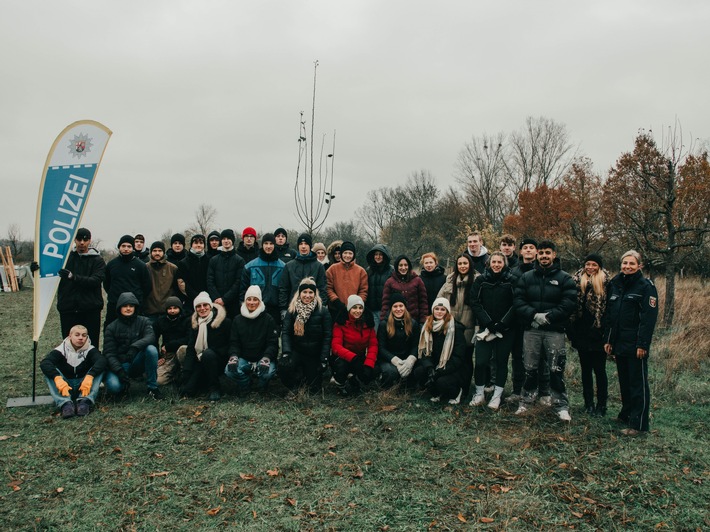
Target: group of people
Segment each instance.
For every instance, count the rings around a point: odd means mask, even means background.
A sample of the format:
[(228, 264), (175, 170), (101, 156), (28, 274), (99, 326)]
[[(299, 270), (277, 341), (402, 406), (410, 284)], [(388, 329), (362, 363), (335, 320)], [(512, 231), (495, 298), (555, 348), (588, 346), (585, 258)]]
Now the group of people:
[[(517, 247), (514, 237), (504, 234), (496, 251), (489, 252), (477, 231), (468, 235), (466, 246), (448, 276), (433, 252), (420, 257), (421, 271), (417, 274), (409, 257), (401, 255), (392, 260), (386, 244), (376, 244), (366, 255), (367, 268), (358, 265), (353, 242), (313, 243), (310, 234), (300, 234), (293, 249), (283, 228), (263, 235), (259, 246), (255, 229), (246, 227), (239, 243), (233, 230), (192, 235), (188, 250), (183, 234), (172, 235), (169, 249), (159, 240), (146, 249), (143, 235), (124, 235), (117, 244), (119, 255), (107, 264), (91, 245), (91, 232), (83, 227), (76, 232), (75, 247), (60, 274), (57, 304), (64, 341), (40, 363), (47, 383), (64, 418), (90, 413), (102, 381), (109, 395), (125, 395), (135, 377), (145, 375), (148, 396), (160, 400), (162, 384), (176, 383), (182, 396), (205, 394), (212, 402), (222, 398), (221, 376), (233, 381), (240, 396), (254, 387), (264, 391), (276, 375), (292, 395), (301, 387), (314, 394), (321, 392), (325, 373), (330, 373), (338, 395), (350, 396), (371, 385), (428, 391), (432, 400), (458, 404), (472, 395), (469, 405), (500, 409), (512, 357), (512, 392), (506, 400), (516, 404), (518, 416), (527, 413), (535, 402), (551, 406), (562, 421), (572, 420), (564, 378), (567, 337), (579, 354), (586, 414), (606, 416), (608, 392), (606, 357), (616, 359), (623, 405), (617, 418), (626, 424), (625, 435), (649, 430), (648, 353), (657, 315), (657, 293), (652, 283), (642, 275), (640, 254), (632, 250), (622, 255), (620, 272), (612, 278), (599, 254), (589, 254), (574, 276), (562, 271), (554, 242), (523, 238)], [(107, 295), (103, 348), (99, 351), (104, 288)]]

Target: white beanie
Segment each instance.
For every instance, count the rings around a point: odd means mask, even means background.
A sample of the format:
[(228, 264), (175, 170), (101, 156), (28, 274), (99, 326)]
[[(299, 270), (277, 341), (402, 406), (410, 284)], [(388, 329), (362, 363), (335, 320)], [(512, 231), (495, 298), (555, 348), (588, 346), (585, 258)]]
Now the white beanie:
[(210, 304), (208, 305), (213, 306), (213, 303), (208, 293), (202, 290), (194, 300), (193, 305), (194, 308), (195, 307), (199, 304), (204, 303)]
[(441, 297), (435, 299), (432, 305), (432, 311), (435, 307), (440, 306), (444, 306), (450, 314), (451, 312), (451, 308), (449, 300), (445, 298)]
[(364, 307), (364, 303), (362, 298), (359, 296), (355, 294), (348, 296), (347, 305), (347, 309), (348, 311), (354, 306), (359, 304), (360, 305)]
[(261, 302), (262, 300), (262, 293), (260, 287), (257, 285), (252, 285), (246, 290), (244, 298), (245, 301), (248, 297), (257, 297)]

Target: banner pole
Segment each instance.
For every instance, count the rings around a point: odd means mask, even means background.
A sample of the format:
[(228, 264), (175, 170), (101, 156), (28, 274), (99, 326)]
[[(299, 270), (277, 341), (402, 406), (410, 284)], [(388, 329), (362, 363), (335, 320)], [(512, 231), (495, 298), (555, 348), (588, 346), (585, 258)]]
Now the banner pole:
[(33, 353), (33, 358), (32, 381), (32, 402), (34, 403), (36, 400), (36, 374), (37, 354), (38, 342), (34, 340)]

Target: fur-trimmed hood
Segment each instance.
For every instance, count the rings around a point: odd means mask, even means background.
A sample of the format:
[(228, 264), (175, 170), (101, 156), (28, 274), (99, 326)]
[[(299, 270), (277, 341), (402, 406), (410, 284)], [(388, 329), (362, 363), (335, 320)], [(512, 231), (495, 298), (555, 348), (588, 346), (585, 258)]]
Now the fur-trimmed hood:
[[(216, 329), (223, 323), (227, 316), (226, 309), (221, 305), (217, 304), (213, 304), (212, 309), (214, 316), (213, 320), (210, 322), (209, 326), (214, 329)], [(191, 321), (191, 325), (194, 330), (198, 329), (198, 316), (196, 310), (192, 316)]]

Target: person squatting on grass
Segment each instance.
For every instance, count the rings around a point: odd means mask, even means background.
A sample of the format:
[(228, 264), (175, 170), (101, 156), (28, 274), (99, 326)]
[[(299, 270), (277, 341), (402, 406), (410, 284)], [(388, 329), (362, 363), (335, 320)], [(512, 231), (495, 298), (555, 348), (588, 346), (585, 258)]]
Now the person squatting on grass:
[(154, 332), (156, 339), (156, 344), (159, 348), (159, 352), (157, 381), (160, 386), (176, 381), (179, 377), (180, 367), (184, 357), (189, 335), (190, 325), (190, 316), (184, 313), (182, 304), (179, 298), (175, 296), (171, 296), (166, 299), (164, 306), (164, 312), (153, 325)]
[(265, 392), (276, 371), (276, 360), (278, 352), (278, 330), (273, 318), (266, 310), (259, 286), (253, 285), (245, 291), (245, 299), (241, 306), (240, 313), (232, 322), (229, 346), (229, 359), (224, 372), (226, 376), (236, 382), (239, 395), (243, 395), (251, 389), (251, 376), (258, 377), (258, 391)]
[(314, 279), (308, 276), (301, 281), (284, 317), (282, 328), (282, 353), (278, 366), (278, 373), (282, 382), (291, 392), (295, 392), (299, 387), (305, 385), (311, 395), (322, 391), (322, 376), (327, 368), (332, 336), (332, 323), (330, 313), (323, 303)]
[(629, 250), (621, 257), (621, 272), (614, 277), (609, 285), (604, 337), (606, 342), (603, 349), (616, 359), (622, 403), (622, 408), (618, 415), (619, 421), (628, 425), (621, 433), (632, 437), (649, 430), (650, 391), (648, 381), (648, 362), (650, 346), (658, 314), (658, 296), (654, 284), (643, 276), (641, 255), (634, 250)]
[(158, 352), (154, 332), (148, 317), (138, 315), (138, 300), (132, 292), (124, 292), (118, 298), (116, 309), (117, 318), (109, 324), (105, 331), (104, 352), (109, 368), (105, 380), (106, 389), (110, 394), (117, 395), (128, 390), (130, 386), (130, 377), (140, 377), (145, 371), (148, 396), (155, 399), (162, 399), (162, 395), (157, 383)]
[[(590, 254), (585, 259), (584, 266), (573, 275), (577, 289), (577, 308), (566, 331), (573, 347), (578, 351), (581, 369), (585, 412), (590, 415), (605, 416), (607, 411), (608, 383), (606, 368), (607, 355), (604, 350), (603, 325), (608, 288), (611, 276), (603, 267), (602, 257), (597, 254)], [(594, 404), (594, 376), (596, 376), (597, 394), (597, 405)]]
[(359, 392), (362, 386), (370, 383), (374, 377), (374, 368), (378, 353), (377, 335), (374, 329), (374, 320), (370, 313), (364, 307), (364, 300), (354, 293), (347, 298), (346, 312), (342, 312), (337, 316), (333, 332), (331, 345), (332, 355), (330, 360), (333, 377), (340, 396), (347, 396)]
[(515, 313), (513, 304), (516, 278), (511, 272), (507, 264), (507, 257), (498, 250), (490, 255), (489, 262), (483, 274), (474, 280), (470, 295), (470, 304), (481, 328), (475, 346), (475, 394), (470, 404), (472, 406), (481, 406), (485, 401), (485, 386), (488, 372), (485, 368), (492, 363), (496, 364), (494, 393), (487, 407), (495, 410), (499, 408), (507, 377), (508, 358), (512, 348), (515, 331), (514, 325)]
[(201, 292), (195, 299), (193, 303), (195, 311), (191, 319), (191, 325), (182, 372), (182, 386), (180, 393), (185, 396), (192, 396), (206, 388), (209, 400), (219, 400), (221, 396), (221, 389), (219, 379), (224, 371), (227, 360), (230, 333), (232, 322), (227, 316), (226, 308), (221, 305), (213, 304), (208, 292)]
[(411, 378), (413, 382), (428, 389), (432, 396), (431, 402), (447, 401), (451, 404), (459, 404), (462, 393), (465, 346), (464, 326), (454, 320), (451, 313), (449, 300), (443, 298), (438, 298), (433, 302), (432, 313), (426, 320), (421, 331), (418, 346), (418, 361), (415, 365)]
[(406, 307), (406, 300), (401, 294), (395, 293), (390, 300), (391, 306), (389, 314), (385, 321), (381, 321), (377, 330), (378, 346), (378, 358), (376, 369), (380, 383), (385, 389), (401, 381), (405, 388), (409, 382), (409, 378), (417, 361), (417, 351), (420, 334), (420, 326), (418, 322), (413, 320)]
[(556, 255), (556, 245), (550, 241), (542, 241), (538, 247), (538, 260), (532, 270), (527, 272), (517, 281), (514, 301), (517, 317), (526, 327), (524, 335), (523, 350), (526, 378), (522, 393), (522, 398), (516, 414), (524, 414), (535, 399), (538, 382), (538, 371), (542, 350), (546, 354), (550, 364), (551, 378), (552, 406), (562, 421), (571, 421), (564, 377), (566, 362), (565, 327), (576, 306), (576, 286), (571, 276), (562, 270)]
[(69, 418), (75, 415), (82, 416), (88, 415), (96, 401), (104, 371), (107, 363), (105, 357), (92, 345), (86, 328), (82, 325), (75, 325), (70, 330), (68, 335), (60, 345), (47, 354), (40, 364), (40, 368), (43, 373), (51, 395), (60, 411), (62, 418)]

